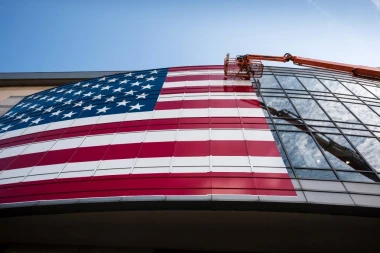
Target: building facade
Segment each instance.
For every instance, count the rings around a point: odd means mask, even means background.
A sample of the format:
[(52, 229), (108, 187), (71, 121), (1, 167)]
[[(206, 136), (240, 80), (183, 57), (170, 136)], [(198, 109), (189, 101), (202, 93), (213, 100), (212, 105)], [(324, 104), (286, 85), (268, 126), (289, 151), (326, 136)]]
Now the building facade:
[[(138, 216), (154, 210), (170, 210), (175, 213), (187, 212), (183, 219), (196, 220), (196, 210), (204, 212), (200, 217), (205, 224), (216, 217), (207, 212), (218, 209), (224, 218), (236, 224), (226, 223), (224, 228), (238, 229), (243, 216), (258, 225), (264, 233), (270, 233), (264, 220), (276, 219), (275, 230), (283, 232), (273, 237), (284, 245), (292, 244), (285, 234), (286, 220), (296, 215), (293, 225), (308, 231), (324, 223), (327, 227), (337, 225), (344, 235), (333, 235), (333, 230), (313, 237), (321, 240), (354, 238), (358, 241), (331, 244), (330, 249), (340, 248), (370, 250), (374, 246), (369, 243), (378, 226), (376, 219), (380, 205), (380, 82), (352, 77), (338, 72), (312, 69), (265, 67), (263, 77), (255, 80), (225, 79), (221, 66), (198, 66), (128, 72), (44, 74), (39, 76), (3, 75), (0, 102), (4, 115), (0, 120), (0, 212), (3, 216), (3, 222), (16, 222), (20, 228), (35, 219), (35, 214), (58, 215), (68, 215), (64, 220), (84, 212), (123, 212)], [(324, 244), (308, 245), (313, 239), (306, 236), (299, 249), (276, 246), (267, 242), (242, 242), (230, 236), (230, 244), (196, 243), (158, 243), (154, 241), (125, 244), (110, 240), (101, 244), (161, 249), (285, 251), (327, 250)], [(9, 242), (43, 243), (42, 238), (11, 240), (6, 236)], [(168, 221), (168, 214), (156, 214), (151, 217), (164, 220), (171, 226), (180, 220)], [(30, 220), (23, 222), (17, 220), (19, 215), (30, 215)], [(50, 243), (57, 244), (61, 242), (48, 237)], [(301, 236), (301, 232), (294, 228), (294, 235)], [(68, 243), (81, 245), (72, 238)], [(241, 224), (242, 232), (249, 228)], [(352, 234), (359, 229), (362, 235)], [(330, 220), (332, 213), (337, 219)], [(148, 229), (155, 230), (151, 223)], [(305, 225), (306, 220), (314, 224)], [(365, 223), (366, 229), (360, 229)]]

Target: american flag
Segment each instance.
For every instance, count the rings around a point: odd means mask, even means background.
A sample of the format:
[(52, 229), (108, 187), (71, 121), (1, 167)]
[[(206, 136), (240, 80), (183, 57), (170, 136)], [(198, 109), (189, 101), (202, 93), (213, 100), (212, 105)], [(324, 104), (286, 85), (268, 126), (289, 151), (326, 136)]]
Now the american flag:
[(146, 196), (194, 196), (239, 194), (246, 195), (297, 196), (252, 86), (249, 80), (225, 80), (221, 66), (199, 66), (129, 72), (75, 83), (48, 90), (26, 97), (0, 119), (0, 203), (109, 197)]

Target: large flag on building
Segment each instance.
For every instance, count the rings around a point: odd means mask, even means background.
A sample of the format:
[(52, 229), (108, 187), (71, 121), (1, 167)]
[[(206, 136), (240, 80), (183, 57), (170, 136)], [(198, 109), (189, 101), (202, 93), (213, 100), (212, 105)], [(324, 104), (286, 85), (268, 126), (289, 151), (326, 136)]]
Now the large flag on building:
[(0, 203), (46, 200), (125, 196), (177, 195), (184, 196), (192, 195), (233, 194), (256, 195), (297, 196), (252, 86), (249, 80), (225, 80), (220, 66), (205, 66), (139, 71), (113, 75), (67, 85), (44, 91), (25, 98), (0, 119)]

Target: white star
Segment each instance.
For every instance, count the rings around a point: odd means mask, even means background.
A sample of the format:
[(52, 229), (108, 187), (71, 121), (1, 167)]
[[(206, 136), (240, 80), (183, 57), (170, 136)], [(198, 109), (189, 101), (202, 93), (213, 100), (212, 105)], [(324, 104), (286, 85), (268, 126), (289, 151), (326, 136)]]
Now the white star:
[(102, 109), (97, 109), (98, 112), (96, 113), (101, 113), (101, 112), (105, 113), (106, 111), (110, 109), (111, 108), (107, 108), (105, 105)]
[(2, 128), (3, 131), (7, 131), (8, 129), (12, 127), (12, 125), (8, 125), (7, 127)]
[(116, 97), (113, 96), (109, 98), (104, 102), (107, 102), (112, 101), (113, 102)]
[(148, 94), (143, 93), (141, 94), (136, 96), (136, 99), (144, 98), (145, 99), (147, 95), (148, 97)]
[(95, 93), (91, 92), (88, 92), (88, 93), (83, 95), (83, 97), (89, 97), (93, 94)]
[(93, 86), (92, 85), (91, 89), (101, 87), (99, 86), (101, 85), (97, 84)]
[(66, 105), (67, 104), (71, 104), (72, 100), (73, 99), (71, 99), (67, 101), (63, 104)]
[(144, 78), (145, 75), (140, 74), (139, 76), (136, 76), (137, 79), (142, 78)]
[(15, 106), (16, 108), (21, 106), (25, 104), (23, 103), (21, 103)]
[(124, 88), (119, 87), (119, 88), (113, 90), (113, 92), (121, 92)]
[(58, 89), (56, 88), (55, 88), (51, 90), (50, 89), (49, 93), (54, 92)]
[(39, 111), (41, 111), (43, 108), (43, 106), (39, 106), (41, 107), (35, 109), (34, 112)]
[(42, 96), (40, 95), (38, 95), (33, 98), (36, 99)]
[(34, 105), (29, 107), (28, 109), (34, 109), (37, 105), (38, 107), (38, 104), (34, 104)]
[(101, 90), (109, 90), (112, 86), (107, 85), (107, 86), (101, 88)]
[(51, 101), (55, 99), (56, 98), (58, 98), (54, 96), (50, 98), (45, 101)]
[(44, 100), (48, 98), (48, 96), (45, 96), (39, 99), (40, 100)]
[(62, 111), (60, 110), (57, 111), (52, 113), (50, 117), (52, 116), (56, 116), (60, 114)]
[(28, 103), (24, 105), (20, 108), (24, 108), (30, 105), (30, 103)]
[(114, 78), (107, 81), (110, 83), (110, 82), (114, 82), (119, 79)]
[(150, 77), (145, 80), (147, 81), (155, 81), (153, 80), (158, 79), (154, 77)]
[(24, 116), (26, 115), (24, 113), (16, 117), (16, 119), (20, 119)]
[(81, 91), (77, 91), (79, 92), (74, 93), (74, 95), (79, 95), (83, 92)]
[(74, 90), (71, 89), (65, 92), (66, 93), (71, 94)]
[(46, 109), (45, 108), (44, 113), (48, 112), (50, 112), (55, 108), (52, 107), (50, 107)]
[(154, 85), (147, 84), (146, 86), (142, 86), (142, 89), (151, 89)]
[(140, 86), (138, 85), (142, 83), (139, 82), (137, 80), (134, 84), (133, 82), (131, 86)]
[(153, 70), (155, 71), (151, 71), (150, 74), (157, 74), (158, 73), (157, 70)]
[(70, 118), (75, 114), (77, 114), (72, 111), (70, 113), (64, 114), (63, 118)]
[(92, 100), (99, 99), (103, 98), (101, 97), (105, 95), (100, 94), (96, 96), (94, 96)]
[(80, 82), (77, 83), (72, 86), (78, 86), (82, 83)]
[(134, 92), (137, 92), (133, 90), (128, 91), (130, 92), (125, 92), (125, 95), (134, 95)]
[(40, 118), (37, 119), (33, 121), (32, 120), (32, 124), (37, 124), (41, 121), (43, 120)]
[(83, 107), (83, 110), (90, 110), (94, 107), (96, 107), (91, 104), (85, 107)]
[(61, 102), (65, 99), (62, 97), (61, 98), (56, 100), (55, 102)]
[(141, 105), (138, 103), (136, 105), (132, 105), (130, 106), (132, 111), (133, 110), (135, 109), (138, 110), (142, 109), (140, 108), (144, 106), (145, 105)]
[(62, 90), (58, 90), (57, 93), (61, 93), (65, 91), (65, 89), (60, 89)]
[(16, 116), (17, 114), (18, 113), (14, 113), (14, 114), (9, 116), (9, 118), (12, 118)]
[(21, 120), (21, 122), (27, 122), (32, 118), (28, 117), (26, 118)]
[(127, 73), (129, 74), (125, 74), (125, 77), (131, 77), (133, 73)]
[(82, 85), (82, 87), (86, 87), (90, 86), (90, 83), (85, 83), (87, 84)]
[(82, 106), (83, 102), (84, 101), (81, 101), (77, 103), (73, 106), (75, 107), (80, 106)]
[(9, 113), (8, 111), (5, 115), (4, 113), (4, 116), (8, 116), (8, 115), (12, 114), (11, 110)]
[(118, 83), (121, 84), (125, 84), (130, 81), (126, 79), (123, 80)]
[(118, 106), (117, 104), (117, 107), (123, 105), (121, 106), (126, 106), (127, 103), (130, 103), (130, 101), (126, 101), (124, 100), (120, 102), (117, 102)]
[(106, 79), (106, 77), (101, 77), (103, 78), (98, 79), (98, 81), (105, 81)]

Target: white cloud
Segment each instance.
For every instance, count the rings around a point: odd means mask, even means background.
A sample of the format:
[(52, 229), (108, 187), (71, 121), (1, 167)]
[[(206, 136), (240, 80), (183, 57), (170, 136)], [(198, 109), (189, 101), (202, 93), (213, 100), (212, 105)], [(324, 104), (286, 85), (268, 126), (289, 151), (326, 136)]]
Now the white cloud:
[(377, 10), (380, 11), (380, 0), (371, 0), (374, 5), (375, 5)]

